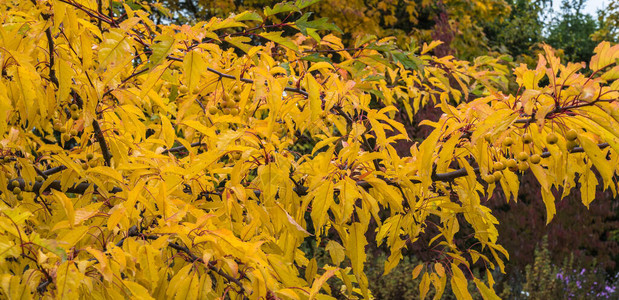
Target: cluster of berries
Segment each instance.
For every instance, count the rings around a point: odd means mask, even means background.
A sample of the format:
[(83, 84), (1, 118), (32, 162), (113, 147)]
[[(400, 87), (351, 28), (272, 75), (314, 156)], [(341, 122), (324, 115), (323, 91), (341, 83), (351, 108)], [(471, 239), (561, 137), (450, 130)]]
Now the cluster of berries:
[[(78, 131), (76, 129), (72, 129), (71, 131), (67, 133), (65, 128), (62, 123), (58, 120), (56, 120), (53, 125), (53, 129), (58, 132), (62, 133), (61, 137), (64, 142), (65, 142), (71, 139), (71, 137), (76, 136), (78, 135)], [(79, 107), (75, 104), (71, 104), (70, 109), (71, 113), (71, 119), (75, 121), (79, 119), (80, 115), (79, 111)]]
[(209, 114), (214, 115), (221, 114), (226, 115), (230, 115), (234, 116), (238, 115), (240, 111), (239, 108), (239, 103), (241, 99), (240, 95), (241, 93), (241, 87), (235, 86), (231, 89), (229, 94), (224, 92), (221, 97), (221, 101), (217, 104), (209, 107)]
[[(502, 177), (502, 171), (506, 169), (513, 172), (520, 171), (525, 171), (529, 168), (529, 164), (539, 164), (543, 157), (539, 154), (530, 154), (524, 151), (521, 151), (514, 156), (514, 158), (508, 159), (503, 159), (500, 161), (494, 162), (492, 168), (495, 172), (482, 176), (482, 178), (486, 183), (491, 184), (499, 181)], [(577, 142), (578, 134), (573, 128), (566, 132), (565, 137), (567, 141), (567, 147), (570, 151), (575, 148), (578, 144)], [(553, 145), (557, 143), (559, 139), (555, 133), (551, 133), (546, 136), (546, 141), (549, 145)], [(530, 144), (534, 141), (530, 133), (525, 133), (522, 138), (523, 144)], [(513, 138), (508, 136), (502, 142), (503, 147), (511, 147), (514, 143)], [(491, 143), (491, 136), (486, 134), (485, 138)]]

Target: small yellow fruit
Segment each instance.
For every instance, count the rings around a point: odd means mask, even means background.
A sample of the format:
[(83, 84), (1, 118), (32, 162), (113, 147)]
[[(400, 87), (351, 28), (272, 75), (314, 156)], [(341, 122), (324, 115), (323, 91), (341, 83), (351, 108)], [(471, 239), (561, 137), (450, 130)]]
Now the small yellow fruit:
[(15, 187), (12, 192), (16, 195), (20, 194), (22, 191), (20, 187)]
[(523, 136), (523, 143), (528, 144), (532, 142), (533, 140), (532, 136), (530, 135), (532, 134), (526, 133)]
[(58, 131), (61, 133), (65, 133), (66, 132), (66, 128), (62, 127), (60, 127)]
[(499, 181), (502, 177), (502, 173), (500, 171), (496, 171), (492, 174), (495, 179), (495, 181)]
[(69, 134), (65, 133), (63, 133), (62, 136), (62, 140), (66, 142), (70, 140), (71, 138), (71, 136)]
[(513, 168), (517, 166), (517, 164), (516, 160), (512, 159), (510, 159), (506, 161), (506, 166), (509, 168)]
[(231, 108), (230, 110), (230, 114), (234, 116), (238, 115), (239, 113), (239, 109), (237, 108)]
[(78, 131), (74, 129), (70, 131), (70, 135), (75, 136), (78, 134)]
[(79, 118), (79, 114), (75, 113), (72, 112), (71, 117), (72, 120), (78, 120)]
[(567, 149), (570, 151), (574, 149), (574, 148), (578, 146), (578, 143), (574, 140), (569, 140), (567, 143)]
[(484, 178), (483, 179), (486, 183), (491, 184), (495, 182), (495, 177), (492, 175), (486, 175), (482, 177)]
[(44, 180), (43, 176), (39, 175), (38, 174), (35, 178), (35, 181), (38, 182), (42, 182)]
[(493, 165), (493, 169), (496, 170), (500, 171), (505, 169), (505, 165), (501, 162), (494, 162)]
[(541, 160), (541, 156), (538, 154), (534, 154), (530, 156), (530, 159), (529, 159), (532, 164), (539, 164)]
[(23, 195), (19, 194), (18, 194), (16, 198), (18, 199), (16, 200), (22, 201), (24, 199)]
[(231, 109), (227, 107), (223, 108), (222, 110), (225, 115), (229, 115), (231, 111)]
[(240, 159), (242, 155), (241, 154), (241, 153), (237, 151), (238, 152), (234, 152), (230, 155), (232, 155), (232, 159), (236, 160)]
[(569, 141), (573, 141), (577, 139), (578, 135), (578, 134), (574, 129), (570, 129), (566, 134), (566, 139)]
[(87, 163), (83, 163), (81, 166), (83, 170), (87, 170), (89, 167)]
[(492, 144), (492, 135), (490, 133), (486, 133), (485, 135), (484, 133), (484, 138), (487, 142)]
[(528, 163), (526, 162), (522, 162), (518, 164), (518, 169), (521, 171), (526, 171), (529, 167)]
[(238, 86), (234, 86), (231, 90), (232, 95), (237, 96), (239, 96), (241, 93), (241, 88)]
[(214, 106), (210, 106), (208, 112), (209, 110), (209, 114), (213, 115), (218, 114), (216, 113), (220, 110), (216, 109), (218, 108)]
[(556, 134), (554, 133), (549, 133), (546, 138), (546, 142), (551, 145), (553, 145), (557, 143), (558, 142), (558, 138)]
[(70, 109), (73, 111), (77, 111), (79, 108), (77, 104), (71, 104)]
[(88, 153), (86, 156), (87, 160), (90, 160), (94, 158), (94, 155), (92, 153)]
[(185, 94), (189, 91), (189, 88), (187, 86), (183, 85), (181, 85), (178, 90), (180, 93)]
[(517, 154), (516, 158), (521, 161), (526, 161), (529, 157), (529, 155), (525, 152), (521, 152)]
[(97, 162), (93, 160), (94, 161), (90, 161), (88, 164), (88, 166), (93, 168), (97, 166)]
[(63, 126), (59, 123), (54, 123), (53, 128), (56, 131), (60, 131), (62, 127)]
[(507, 137), (503, 140), (502, 144), (506, 147), (508, 147), (512, 145), (513, 143), (513, 139), (511, 137)]
[(14, 181), (12, 181), (11, 185), (14, 187), (16, 187), (20, 186), (20, 183), (16, 180)]

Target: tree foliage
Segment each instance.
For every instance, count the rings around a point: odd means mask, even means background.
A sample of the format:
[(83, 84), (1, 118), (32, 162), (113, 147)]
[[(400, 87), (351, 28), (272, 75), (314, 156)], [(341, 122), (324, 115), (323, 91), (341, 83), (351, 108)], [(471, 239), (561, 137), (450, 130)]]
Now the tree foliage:
[[(533, 70), (522, 64), (512, 72), (520, 90), (515, 94), (504, 93), (512, 74), (497, 58), (479, 57), (472, 62), (430, 55), (439, 42), (431, 42), (409, 52), (399, 49), (392, 38), (360, 37), (346, 48), (325, 19), (285, 19), (292, 12), (304, 16), (312, 0), (281, 3), (258, 12), (247, 11), (190, 25), (155, 24), (149, 16), (149, 7), (102, 1), (37, 1), (3, 1), (0, 34), (0, 142), (4, 177), (0, 176), (0, 263), (2, 297), (14, 299), (88, 297), (99, 299), (130, 297), (135, 298), (329, 299), (330, 283), (337, 278), (346, 297), (372, 297), (364, 270), (366, 244), (375, 243), (390, 250), (383, 272), (388, 273), (403, 259), (403, 251), (421, 241), (441, 256), (415, 266), (412, 276), (421, 278), (420, 293), (441, 295), (448, 285), (459, 299), (470, 299), (469, 281), (484, 298), (494, 299), (492, 269), (503, 271), (508, 254), (498, 242), (497, 221), (485, 202), (494, 189), (502, 188), (508, 201), (517, 199), (521, 173), (532, 172), (540, 184), (549, 223), (555, 214), (555, 201), (578, 186), (583, 204), (592, 203), (598, 184), (616, 194), (619, 144), (619, 70), (619, 46), (599, 43), (587, 69), (581, 64), (562, 65), (549, 46)], [(399, 108), (411, 119), (424, 105), (436, 105), (444, 113), (437, 122), (421, 122), (433, 128), (426, 139), (412, 146), (408, 155), (397, 155), (393, 144), (408, 139), (403, 123), (392, 118)], [(484, 282), (470, 271), (472, 264), (483, 264), (487, 271)], [(454, 236), (471, 229), (467, 245), (455, 243)], [(301, 138), (314, 146), (307, 151), (295, 151)], [(331, 261), (318, 263), (317, 248), (327, 252)]]
[[(405, 46), (438, 40), (448, 43), (449, 47), (443, 46), (445, 54), (456, 54), (460, 57), (472, 58), (487, 52), (488, 41), (484, 34), (483, 27), (485, 23), (501, 20), (509, 14), (510, 8), (504, 0), (473, 0), (469, 1), (451, 0), (434, 1), (422, 0), (391, 0), (387, 1), (365, 0), (339, 1), (335, 0), (316, 0), (311, 9), (318, 17), (327, 17), (341, 28), (345, 42), (353, 38), (370, 34), (380, 37), (396, 37), (399, 44)], [(267, 0), (237, 1), (214, 1), (203, 0), (195, 1), (162, 0), (163, 7), (169, 8), (168, 19), (181, 23), (194, 22), (212, 17), (221, 17), (239, 11), (260, 9), (269, 5), (274, 5), (279, 1)], [(288, 20), (297, 18), (297, 16), (284, 14), (280, 17)]]
[(543, 34), (545, 25), (541, 17), (550, 7), (551, 3), (547, 0), (511, 0), (507, 1), (511, 8), (509, 15), (502, 19), (493, 20), (484, 24), (484, 32), (488, 40), (488, 44), (492, 50), (511, 55), (515, 57), (522, 55), (534, 56), (533, 54), (535, 46), (541, 44), (544, 40)]
[(561, 48), (564, 52), (565, 57), (568, 61), (579, 62), (588, 60), (592, 53), (596, 45), (595, 41), (591, 39), (591, 35), (596, 31), (597, 25), (592, 16), (581, 12), (584, 8), (584, 0), (564, 0), (562, 3), (562, 10), (559, 17), (550, 24), (547, 43), (554, 47)]
[(600, 24), (599, 28), (592, 36), (594, 40), (599, 41), (603, 41), (603, 40), (616, 42), (619, 41), (619, 1), (615, 0), (610, 0), (605, 9), (598, 12), (598, 20)]

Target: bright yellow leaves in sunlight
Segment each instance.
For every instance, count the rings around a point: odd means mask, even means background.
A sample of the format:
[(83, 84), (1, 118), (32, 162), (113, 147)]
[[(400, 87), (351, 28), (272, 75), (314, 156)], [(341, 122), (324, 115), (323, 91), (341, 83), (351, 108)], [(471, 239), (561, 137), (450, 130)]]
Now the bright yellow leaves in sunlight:
[[(619, 48), (602, 42), (588, 66), (561, 63), (548, 46), (535, 69), (513, 66), (518, 92), (509, 93), (513, 67), (499, 58), (480, 57), (472, 61), (430, 55), (435, 42), (423, 46), (421, 54), (400, 49), (392, 39), (359, 38), (350, 49), (328, 31), (333, 28), (325, 19), (278, 19), (307, 10), (308, 1), (285, 2), (258, 12), (243, 12), (224, 19), (215, 18), (189, 25), (156, 24), (141, 4), (103, 1), (42, 0), (38, 1), (1, 1), (0, 52), (0, 251), (0, 297), (20, 299), (40, 298), (233, 299), (331, 299), (335, 289), (349, 299), (373, 297), (364, 268), (367, 245), (381, 245), (389, 250), (385, 273), (397, 266), (411, 244), (425, 241), (441, 255), (414, 268), (413, 277), (421, 276), (420, 292), (425, 295), (433, 288), (437, 296), (450, 289), (459, 299), (470, 299), (469, 280), (486, 299), (495, 299), (491, 269), (503, 270), (509, 255), (498, 242), (497, 220), (484, 202), (495, 188), (502, 188), (508, 201), (517, 199), (520, 174), (531, 171), (540, 183), (549, 223), (555, 213), (555, 195), (562, 197), (579, 188), (585, 206), (592, 202), (598, 185), (616, 192), (619, 161), (619, 83), (616, 79)], [(410, 140), (406, 128), (423, 106), (434, 105), (444, 113), (438, 120), (421, 122), (434, 128), (425, 140), (409, 144), (411, 153), (396, 152), (397, 144)], [(462, 248), (453, 240), (465, 229), (472, 230), (470, 248)], [(470, 266), (479, 262), (487, 267), (486, 282), (474, 277)]]

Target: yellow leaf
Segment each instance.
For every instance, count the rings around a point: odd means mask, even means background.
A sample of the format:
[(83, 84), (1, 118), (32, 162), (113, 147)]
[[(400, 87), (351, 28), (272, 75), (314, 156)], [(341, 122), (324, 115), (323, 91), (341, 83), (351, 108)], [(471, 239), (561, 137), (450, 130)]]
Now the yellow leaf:
[(103, 276), (105, 280), (109, 282), (113, 281), (114, 277), (112, 270), (110, 267), (109, 261), (107, 257), (103, 252), (96, 249), (90, 247), (86, 247), (85, 250), (91, 254), (97, 260), (98, 264), (98, 266), (96, 267)]
[(154, 299), (150, 294), (146, 288), (138, 283), (132, 281), (126, 280), (122, 281), (125, 287), (127, 287), (135, 299), (144, 300), (154, 300)]
[(315, 299), (321, 288), (326, 282), (329, 278), (333, 276), (338, 269), (332, 269), (328, 270), (316, 280), (315, 279), (310, 290), (309, 300)]
[(314, 64), (309, 68), (307, 72), (311, 72), (317, 70), (325, 68), (335, 70), (335, 68), (330, 63), (326, 62), (322, 61), (324, 62), (318, 62)]
[(497, 296), (493, 289), (490, 288), (486, 286), (483, 282), (476, 278), (474, 278), (474, 281), (484, 300), (500, 300), (500, 297)]
[(329, 182), (325, 182), (319, 186), (316, 190), (312, 192), (313, 198), (312, 203), (312, 207), (311, 216), (315, 227), (318, 231), (325, 223), (325, 221), (328, 216), (327, 212), (329, 208), (333, 202), (333, 184)]
[(445, 275), (445, 270), (442, 264), (441, 263), (437, 263), (434, 265), (436, 273), (441, 277), (444, 277)]
[(339, 266), (342, 261), (344, 261), (345, 257), (345, 250), (343, 246), (342, 246), (338, 243), (332, 240), (330, 240), (327, 244), (325, 248), (325, 250), (329, 252), (331, 258), (333, 263), (335, 266)]
[(311, 118), (311, 122), (313, 123), (317, 121), (322, 112), (321, 102), (320, 95), (320, 85), (311, 74), (306, 74), (307, 87), (309, 106)]
[(100, 48), (98, 53), (100, 68), (104, 68), (108, 66), (111, 62), (116, 61), (121, 57), (125, 57), (130, 56), (130, 45), (128, 41), (128, 38), (123, 30), (119, 28), (110, 28), (103, 36), (103, 42)]
[(452, 274), (451, 283), (453, 291), (457, 299), (462, 300), (460, 299), (473, 300), (468, 290), (468, 283), (464, 274), (457, 264), (451, 264)]
[(65, 194), (60, 192), (55, 191), (54, 190), (53, 195), (61, 204), (67, 216), (67, 220), (68, 220), (71, 227), (72, 227), (75, 222), (75, 214), (73, 202)]
[(422, 55), (427, 53), (438, 46), (442, 44), (443, 44), (443, 42), (438, 40), (433, 40), (429, 45), (426, 43), (423, 45), (421, 53)]
[(420, 298), (421, 299), (425, 299), (426, 296), (429, 291), (431, 282), (428, 273), (424, 273), (421, 280), (419, 284)]
[(412, 274), (413, 278), (411, 279), (416, 279), (418, 277), (422, 270), (424, 266), (424, 264), (418, 264), (413, 270)]
[(185, 84), (188, 88), (190, 92), (193, 92), (196, 87), (199, 83), (201, 74), (207, 70), (207, 66), (201, 53), (195, 50), (193, 50), (186, 54), (183, 60), (183, 67), (185, 78)]

